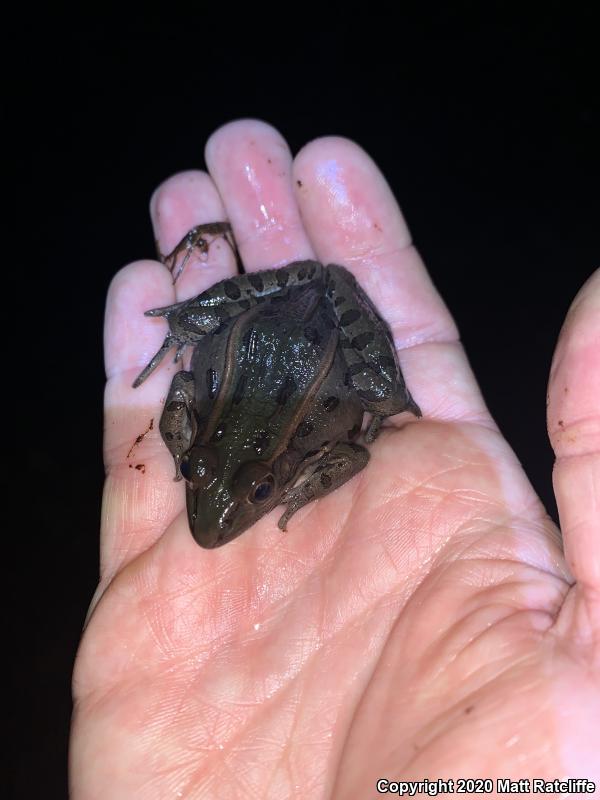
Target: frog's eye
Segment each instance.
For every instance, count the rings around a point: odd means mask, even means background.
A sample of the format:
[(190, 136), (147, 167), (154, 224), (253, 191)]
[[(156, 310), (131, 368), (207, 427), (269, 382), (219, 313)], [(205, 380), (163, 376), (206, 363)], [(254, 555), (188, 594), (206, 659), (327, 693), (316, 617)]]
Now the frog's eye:
[(204, 446), (197, 446), (192, 448), (182, 457), (180, 465), (180, 471), (185, 480), (192, 484), (193, 488), (205, 488), (213, 480), (216, 473), (217, 462), (216, 455), (212, 449)]
[(235, 476), (233, 483), (233, 488), (235, 496), (240, 500), (245, 499), (252, 504), (259, 505), (265, 502), (272, 496), (275, 486), (275, 479), (270, 469), (270, 465), (260, 462), (247, 462), (241, 466)]
[(271, 496), (274, 486), (273, 476), (269, 475), (265, 479), (254, 488), (252, 493), (249, 498), (252, 503), (257, 504), (263, 503)]

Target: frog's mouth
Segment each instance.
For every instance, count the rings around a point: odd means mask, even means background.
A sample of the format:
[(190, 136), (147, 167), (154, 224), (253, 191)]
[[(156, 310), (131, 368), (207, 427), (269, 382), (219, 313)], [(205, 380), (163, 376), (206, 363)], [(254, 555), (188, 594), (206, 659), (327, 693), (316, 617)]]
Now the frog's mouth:
[(215, 549), (231, 541), (243, 533), (262, 517), (278, 505), (281, 501), (275, 496), (261, 508), (261, 513), (257, 513), (256, 507), (242, 501), (233, 500), (229, 495), (227, 499), (213, 497), (208, 503), (206, 498), (202, 498), (188, 486), (186, 490), (187, 510), (189, 526), (194, 539), (203, 549)]
[(187, 486), (186, 491), (186, 502), (189, 526), (195, 541), (202, 547), (206, 549), (213, 549), (223, 545), (240, 535), (250, 524), (240, 512), (240, 503), (228, 497), (212, 497), (209, 501)]

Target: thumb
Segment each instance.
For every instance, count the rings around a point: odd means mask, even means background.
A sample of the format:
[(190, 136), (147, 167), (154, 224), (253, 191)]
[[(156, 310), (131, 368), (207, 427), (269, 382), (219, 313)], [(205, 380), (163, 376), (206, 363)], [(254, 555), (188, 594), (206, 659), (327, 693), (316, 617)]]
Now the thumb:
[(556, 349), (550, 374), (547, 417), (549, 436), (556, 457), (553, 480), (567, 560), (572, 574), (579, 586), (591, 622), (596, 631), (600, 631), (600, 268), (592, 276), (581, 289), (568, 312)]

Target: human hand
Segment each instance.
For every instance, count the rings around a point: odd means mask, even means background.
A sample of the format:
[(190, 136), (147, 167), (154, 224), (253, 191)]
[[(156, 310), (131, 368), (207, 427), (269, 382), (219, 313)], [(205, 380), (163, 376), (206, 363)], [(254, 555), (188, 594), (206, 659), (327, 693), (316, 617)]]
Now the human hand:
[(193, 296), (237, 269), (229, 246), (215, 242), (206, 263), (190, 262), (174, 288), (168, 271), (155, 261), (136, 262), (121, 271), (110, 286), (106, 320), (106, 466), (99, 599), (84, 634), (75, 670), (71, 765), (72, 798), (253, 797), (376, 797), (376, 778), (539, 777), (551, 779), (567, 775), (600, 779), (597, 728), (600, 711), (600, 270), (582, 288), (570, 311), (557, 348), (549, 384), (548, 427), (557, 458), (554, 481), (567, 557), (563, 555), (560, 536), (483, 403), (451, 318), (430, 281), (387, 184), (369, 157), (348, 140), (327, 137), (308, 144), (293, 161), (281, 135), (263, 123), (245, 120), (221, 127), (207, 143), (206, 160), (210, 174), (189, 171), (170, 178), (155, 192), (150, 209), (160, 250), (168, 253), (188, 229), (202, 222), (229, 219), (248, 271), (308, 258), (343, 264), (352, 270), (392, 329), (406, 381), (425, 418), (416, 422), (404, 415), (386, 420), (366, 469), (334, 493), (298, 511), (282, 535), (277, 508), (233, 543), (212, 552), (199, 549), (188, 529), (182, 485), (173, 482), (173, 462), (154, 425), (128, 458), (131, 445), (159, 410), (176, 366), (164, 364), (139, 390), (130, 383), (164, 338), (164, 323), (143, 317), (144, 310)]

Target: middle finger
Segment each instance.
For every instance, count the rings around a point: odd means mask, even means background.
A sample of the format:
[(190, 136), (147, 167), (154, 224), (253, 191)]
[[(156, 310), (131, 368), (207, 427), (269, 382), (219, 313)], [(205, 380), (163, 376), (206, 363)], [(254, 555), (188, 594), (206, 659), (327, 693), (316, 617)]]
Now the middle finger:
[(304, 230), (292, 184), (292, 156), (284, 139), (272, 126), (257, 120), (238, 120), (222, 127), (213, 134), (206, 145), (205, 158), (209, 171), (220, 193), (229, 220), (232, 226), (244, 265), (249, 271), (282, 265), (293, 261), (314, 258), (314, 253)]

